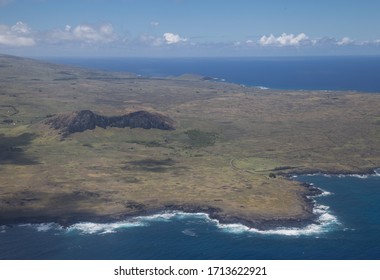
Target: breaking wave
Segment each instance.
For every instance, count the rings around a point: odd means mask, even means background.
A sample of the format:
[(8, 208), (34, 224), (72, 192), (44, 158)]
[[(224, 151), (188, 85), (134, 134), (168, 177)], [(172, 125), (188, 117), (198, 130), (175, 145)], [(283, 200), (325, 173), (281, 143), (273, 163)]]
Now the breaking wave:
[[(147, 227), (156, 222), (167, 222), (186, 219), (199, 219), (203, 222), (213, 224), (221, 231), (236, 234), (244, 233), (266, 235), (284, 235), (289, 236), (312, 235), (316, 235), (333, 230), (339, 223), (337, 218), (329, 212), (329, 207), (322, 205), (316, 205), (313, 212), (319, 217), (315, 222), (302, 228), (290, 227), (292, 228), (280, 227), (268, 230), (261, 230), (240, 224), (224, 224), (215, 219), (210, 218), (208, 214), (204, 213), (187, 213), (179, 211), (170, 211), (148, 216), (144, 216), (128, 219), (123, 221), (108, 223), (102, 223), (82, 222), (74, 224), (68, 227), (64, 227), (54, 223), (28, 224), (18, 225), (23, 227), (27, 226), (32, 227), (39, 232), (58, 231), (61, 233), (98, 234), (112, 234), (124, 229), (139, 227)], [(195, 232), (185, 229), (182, 233), (189, 236), (195, 236)]]
[[(363, 179), (367, 179), (371, 177), (380, 177), (380, 168), (374, 170), (373, 173), (365, 174), (335, 174), (317, 173), (304, 174), (301, 176), (311, 176), (309, 177), (316, 176), (322, 176), (328, 178), (336, 177), (341, 178), (351, 177), (356, 178)], [(297, 175), (293, 175), (292, 178), (296, 178), (299, 176)]]
[(255, 86), (255, 88), (262, 90), (269, 90), (270, 88), (263, 86)]
[(102, 234), (115, 233), (117, 230), (127, 228), (139, 227), (146, 226), (145, 224), (137, 221), (131, 221), (125, 220), (127, 221), (123, 221), (111, 223), (97, 223), (85, 222), (77, 223), (65, 229), (69, 232), (76, 231), (85, 234)]
[[(39, 232), (46, 232), (52, 230), (67, 233), (92, 234), (108, 234), (115, 233), (124, 229), (139, 227), (146, 227), (150, 226), (154, 223), (161, 222), (169, 222), (177, 220), (190, 219), (194, 219), (206, 223), (214, 224), (220, 231), (236, 234), (247, 233), (251, 234), (268, 235), (301, 236), (314, 236), (339, 229), (341, 225), (336, 216), (331, 213), (329, 206), (317, 204), (314, 199), (314, 207), (313, 212), (317, 217), (315, 221), (310, 224), (303, 227), (279, 227), (267, 230), (262, 230), (250, 227), (240, 224), (225, 224), (213, 219), (206, 213), (188, 213), (180, 211), (167, 211), (152, 215), (135, 217), (116, 222), (106, 223), (80, 222), (72, 225), (68, 227), (64, 227), (56, 223), (26, 224), (18, 225), (21, 227), (27, 226), (35, 228)], [(321, 189), (322, 193), (313, 198), (332, 195), (332, 193)], [(192, 235), (188, 229), (181, 232), (190, 236)], [(5, 232), (7, 227), (0, 227), (0, 232)], [(378, 171), (375, 176), (379, 176)]]
[(316, 205), (313, 211), (318, 216), (317, 220), (313, 223), (304, 227), (300, 228), (294, 227), (279, 227), (274, 229), (266, 230), (261, 230), (253, 228), (248, 227), (240, 224), (218, 224), (218, 227), (228, 232), (235, 233), (244, 233), (249, 232), (262, 235), (276, 235), (295, 236), (299, 236), (303, 235), (305, 236), (318, 235), (324, 233), (329, 232), (337, 228), (340, 224), (336, 216), (335, 216), (329, 212), (329, 207), (322, 205)]
[(0, 226), (0, 233), (6, 233), (6, 231), (7, 227), (5, 226)]

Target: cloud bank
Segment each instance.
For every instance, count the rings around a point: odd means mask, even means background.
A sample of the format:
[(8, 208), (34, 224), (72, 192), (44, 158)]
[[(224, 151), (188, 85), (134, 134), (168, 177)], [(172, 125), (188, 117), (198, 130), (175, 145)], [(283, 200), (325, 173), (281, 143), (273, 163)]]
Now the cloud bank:
[[(96, 25), (88, 24), (81, 24), (74, 26), (68, 24), (61, 28), (44, 31), (33, 30), (27, 23), (20, 21), (12, 25), (0, 24), (0, 48), (9, 50), (13, 48), (31, 48), (35, 47), (36, 51), (47, 50), (54, 52), (59, 52), (63, 49), (74, 52), (80, 49), (83, 50), (89, 47), (94, 51), (106, 48), (112, 48), (122, 54), (131, 49), (137, 53), (143, 50), (148, 54), (152, 51), (160, 51), (169, 55), (168, 48), (177, 53), (184, 51), (188, 53), (207, 53), (211, 55), (217, 54), (243, 54), (288, 53), (296, 52), (311, 53), (321, 53), (332, 50), (336, 53), (351, 50), (364, 53), (368, 50), (374, 53), (380, 53), (380, 38), (370, 41), (362, 41), (354, 40), (348, 37), (336, 38), (332, 37), (312, 38), (304, 33), (295, 34), (289, 33), (262, 35), (255, 38), (248, 38), (238, 41), (225, 41), (217, 42), (209, 41), (203, 37), (186, 37), (181, 34), (169, 32), (158, 33), (153, 31), (126, 37), (116, 31), (111, 23), (105, 23)], [(158, 26), (159, 22), (149, 22), (153, 26)]]
[(10, 46), (13, 47), (18, 47), (33, 46), (37, 43), (36, 42), (35, 38), (34, 38), (30, 27), (26, 24), (20, 21), (14, 25), (9, 27), (10, 26), (4, 25), (0, 25), (0, 45)]
[(262, 36), (259, 40), (259, 44), (262, 46), (298, 46), (302, 44), (303, 43), (309, 42), (309, 38), (305, 33), (301, 33), (297, 35), (284, 33), (277, 37), (275, 37), (272, 33), (268, 36)]
[(171, 33), (167, 32), (168, 33), (164, 33), (161, 37), (157, 37), (146, 33), (140, 35), (138, 41), (143, 44), (152, 46), (156, 47), (164, 45), (173, 45), (186, 42), (188, 41), (188, 39), (182, 37), (178, 34)]
[(64, 29), (59, 29), (48, 32), (44, 39), (48, 41), (54, 42), (67, 41), (73, 41), (87, 43), (110, 43), (116, 41), (118, 37), (114, 31), (112, 24), (103, 24), (98, 27), (94, 27), (90, 25), (79, 25), (75, 27), (71, 27), (70, 25), (66, 25)]

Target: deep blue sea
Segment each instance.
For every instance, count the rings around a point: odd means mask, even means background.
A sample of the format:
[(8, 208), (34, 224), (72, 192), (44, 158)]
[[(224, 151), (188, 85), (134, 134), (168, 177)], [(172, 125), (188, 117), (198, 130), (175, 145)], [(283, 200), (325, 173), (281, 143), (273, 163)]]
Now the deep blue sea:
[[(376, 174), (367, 176), (345, 176), (307, 175), (295, 177), (294, 179), (313, 184), (323, 190), (323, 194), (315, 198), (315, 211), (319, 218), (313, 223), (302, 228), (278, 228), (266, 231), (261, 231), (240, 225), (224, 225), (202, 213), (190, 214), (179, 212), (166, 212), (146, 217), (138, 217), (114, 223), (102, 224), (89, 223), (85, 221), (65, 228), (57, 224), (25, 224), (9, 226), (0, 226), (0, 259), (281, 259), (380, 259), (380, 175)], [(51, 61), (106, 70), (132, 72), (146, 76), (157, 76), (180, 75), (186, 73), (196, 73), (246, 85), (286, 89), (353, 90), (373, 92), (380, 92), (380, 58), (327, 58), (233, 59), (220, 60), (216, 59), (114, 59), (48, 59)]]
[(230, 58), (58, 58), (41, 58), (47, 61), (110, 71), (123, 71), (135, 73), (144, 76), (156, 77), (171, 76), (179, 76), (183, 74), (196, 74), (216, 78), (223, 81), (264, 88), (296, 90), (349, 90), (369, 92), (380, 92), (380, 56), (352, 56), (350, 57), (282, 57)]

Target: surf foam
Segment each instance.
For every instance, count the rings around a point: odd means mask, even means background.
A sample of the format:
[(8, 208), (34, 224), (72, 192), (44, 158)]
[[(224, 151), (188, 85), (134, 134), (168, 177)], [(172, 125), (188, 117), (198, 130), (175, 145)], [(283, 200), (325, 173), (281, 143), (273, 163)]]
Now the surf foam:
[[(310, 176), (308, 177), (317, 176), (322, 176), (328, 178), (336, 177), (341, 178), (352, 177), (362, 179), (367, 179), (370, 177), (379, 177), (380, 175), (380, 169), (375, 169), (372, 174), (333, 174), (319, 173), (315, 173), (305, 174), (302, 176)], [(292, 178), (296, 178), (299, 176), (297, 175), (293, 175)]]
[(127, 221), (123, 221), (111, 223), (97, 223), (85, 222), (77, 223), (65, 229), (69, 232), (75, 231), (79, 232), (83, 234), (102, 234), (115, 233), (118, 229), (147, 226), (143, 223), (139, 221), (131, 221), (125, 220)]
[(246, 226), (239, 224), (221, 224), (218, 222), (217, 226), (221, 229), (228, 232), (237, 234), (246, 233), (251, 233), (263, 235), (276, 235), (295, 236), (299, 236), (303, 235), (306, 236), (317, 235), (328, 232), (336, 228), (340, 224), (336, 216), (335, 216), (329, 212), (329, 207), (322, 205), (315, 205), (313, 212), (318, 215), (318, 219), (313, 223), (302, 228), (292, 227), (287, 228), (285, 227), (279, 227), (274, 229), (266, 230), (261, 230), (254, 228), (250, 228)]
[(178, 211), (166, 211), (161, 213), (148, 216), (142, 216), (112, 223), (99, 223), (83, 222), (77, 223), (65, 228), (55, 223), (29, 224), (23, 224), (18, 226), (29, 226), (34, 228), (40, 232), (55, 230), (67, 232), (77, 232), (81, 234), (108, 234), (115, 233), (121, 229), (150, 226), (153, 222), (169, 222), (174, 220), (193, 219), (198, 219), (204, 222), (213, 224), (218, 228), (223, 231), (236, 234), (247, 233), (266, 235), (284, 235), (289, 236), (312, 235), (316, 235), (330, 231), (337, 227), (340, 224), (337, 218), (329, 212), (329, 207), (322, 205), (316, 205), (313, 210), (316, 215), (318, 215), (318, 219), (313, 223), (302, 228), (298, 228), (294, 227), (290, 228), (280, 227), (268, 230), (261, 230), (240, 224), (224, 224), (215, 219), (213, 219), (206, 213), (189, 213)]

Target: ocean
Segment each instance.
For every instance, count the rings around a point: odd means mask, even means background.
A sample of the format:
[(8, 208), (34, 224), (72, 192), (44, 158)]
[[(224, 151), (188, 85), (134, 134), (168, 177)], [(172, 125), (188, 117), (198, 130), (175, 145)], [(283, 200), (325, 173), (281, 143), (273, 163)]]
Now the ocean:
[(380, 56), (352, 56), (350, 57), (288, 57), (224, 58), (64, 58), (60, 57), (38, 58), (51, 62), (111, 71), (129, 72), (150, 77), (179, 76), (185, 74), (196, 74), (214, 78), (222, 81), (264, 88), (294, 90), (349, 90), (367, 92), (380, 92)]
[[(144, 259), (275, 259), (279, 260), (322, 259), (380, 259), (380, 175), (376, 173), (372, 175), (333, 176), (320, 174), (297, 176), (292, 179), (313, 184), (323, 190), (322, 194), (315, 198), (315, 211), (319, 218), (313, 223), (302, 228), (280, 228), (264, 231), (248, 228), (239, 224), (225, 225), (211, 219), (204, 213), (165, 212), (145, 217), (138, 217), (113, 223), (91, 223), (84, 221), (65, 228), (55, 223), (37, 224), (20, 224), (8, 226), (0, 226), (0, 259)], [(195, 73), (245, 85), (269, 88), (326, 90), (354, 90), (372, 92), (380, 92), (380, 57), (344, 58), (318, 58), (240, 59), (130, 59), (77, 59), (49, 58), (50, 61), (111, 71), (129, 71), (145, 76), (176, 76), (187, 73)]]
[(323, 194), (315, 198), (316, 210), (320, 216), (319, 221), (302, 228), (281, 228), (265, 231), (260, 231), (237, 224), (231, 225), (223, 225), (201, 213), (193, 214), (178, 212), (168, 212), (146, 217), (139, 217), (114, 223), (100, 224), (84, 222), (64, 228), (57, 224), (23, 224), (0, 228), (0, 259), (144, 259), (278, 259), (282, 260), (319, 259), (329, 260), (336, 259), (380, 259), (380, 175), (362, 176), (327, 176), (321, 175), (295, 177), (299, 181), (312, 183), (324, 190)]

